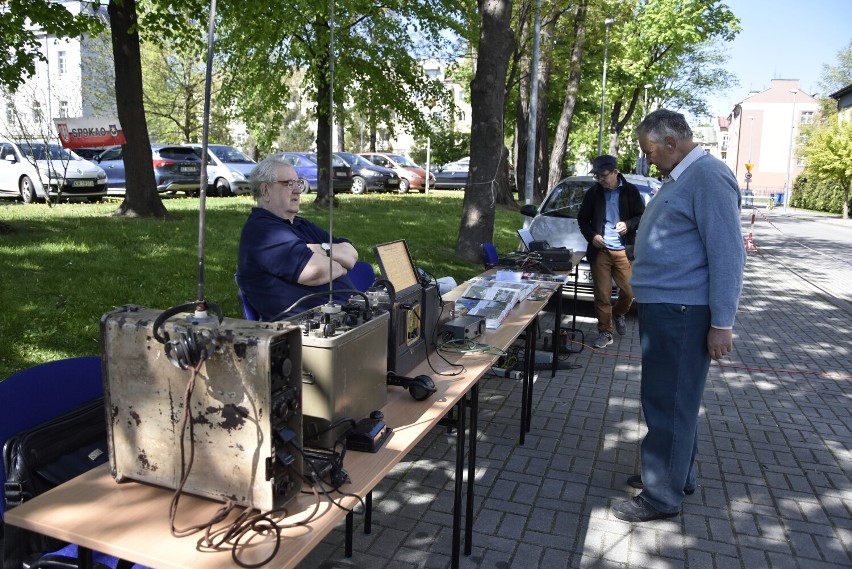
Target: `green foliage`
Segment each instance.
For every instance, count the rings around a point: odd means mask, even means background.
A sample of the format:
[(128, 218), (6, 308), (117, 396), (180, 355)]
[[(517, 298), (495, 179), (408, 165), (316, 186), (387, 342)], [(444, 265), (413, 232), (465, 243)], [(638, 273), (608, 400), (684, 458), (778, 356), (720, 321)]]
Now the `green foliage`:
[[(819, 203), (821, 207), (813, 208), (825, 211), (839, 212), (848, 215), (849, 192), (852, 185), (852, 121), (846, 121), (841, 124), (835, 121), (829, 126), (816, 129), (811, 133), (803, 152), (807, 158), (807, 168), (801, 178), (806, 176), (816, 182), (801, 198), (810, 202)], [(836, 197), (834, 187), (840, 191), (840, 195)]]
[[(0, 293), (0, 379), (40, 362), (69, 357), (99, 354), (99, 318), (114, 307), (129, 303), (163, 309), (195, 299), (197, 289), (198, 199), (187, 198), (168, 199), (168, 210), (177, 217), (173, 222), (147, 218), (128, 219), (110, 216), (117, 202), (94, 204), (22, 205), (7, 201), (0, 202), (0, 215), (9, 231), (0, 232), (0, 273), (5, 281)], [(436, 277), (451, 276), (459, 282), (481, 272), (483, 266), (461, 262), (453, 254), (464, 192), (434, 191), (429, 194), (337, 194), (341, 206), (334, 210), (334, 233), (351, 238), (361, 258), (376, 265), (371, 245), (399, 238), (406, 238), (416, 263)], [(207, 299), (220, 305), (228, 317), (239, 317), (234, 278), (240, 230), (254, 202), (247, 196), (207, 199), (205, 269), (205, 288)], [(516, 228), (523, 222), (520, 214), (498, 209), (494, 241), (500, 251), (510, 251), (517, 246)], [(328, 211), (315, 209), (304, 199), (301, 214), (328, 228)]]
[(820, 85), (824, 92), (829, 94), (841, 89), (846, 86), (852, 84), (852, 40), (850, 40), (845, 47), (838, 51), (837, 56), (838, 61), (836, 65), (823, 64)]
[(845, 191), (836, 181), (822, 180), (810, 174), (807, 169), (797, 177), (793, 185), (793, 193), (789, 203), (793, 207), (816, 211), (838, 214), (842, 213)]
[(32, 25), (38, 26), (42, 30), (59, 38), (76, 37), (87, 31), (94, 32), (103, 29), (103, 21), (85, 9), (81, 14), (73, 15), (63, 5), (43, 0), (7, 0), (0, 3), (0, 52), (6, 55), (0, 61), (0, 85), (14, 92), (26, 79), (35, 73), (35, 63), (39, 60), (46, 61), (41, 44), (37, 37)]
[[(455, 132), (445, 127), (439, 127), (434, 130), (430, 137), (430, 144), (431, 152), (430, 161), (431, 165), (440, 165), (448, 163), (469, 155), (470, 151), (470, 133)], [(411, 157), (416, 163), (425, 165), (426, 161), (427, 140), (425, 136), (415, 138), (415, 145), (411, 152)]]

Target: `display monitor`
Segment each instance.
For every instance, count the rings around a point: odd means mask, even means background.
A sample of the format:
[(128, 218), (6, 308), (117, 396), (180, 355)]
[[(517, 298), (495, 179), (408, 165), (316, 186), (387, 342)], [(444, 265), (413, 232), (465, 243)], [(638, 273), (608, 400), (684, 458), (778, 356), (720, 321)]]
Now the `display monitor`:
[(377, 260), (382, 277), (392, 284), (397, 298), (405, 297), (421, 287), (415, 267), (405, 240), (397, 240), (391, 242), (374, 245), (373, 250)]

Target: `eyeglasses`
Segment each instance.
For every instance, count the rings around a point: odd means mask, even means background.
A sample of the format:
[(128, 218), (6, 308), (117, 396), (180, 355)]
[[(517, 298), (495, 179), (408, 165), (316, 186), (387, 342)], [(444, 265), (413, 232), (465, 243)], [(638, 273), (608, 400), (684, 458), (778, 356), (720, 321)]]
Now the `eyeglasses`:
[(293, 190), (299, 187), (299, 181), (296, 179), (289, 180), (277, 180), (270, 183), (276, 184), (274, 183), (280, 184), (289, 190)]
[(593, 174), (594, 179), (599, 180), (603, 179), (607, 177), (612, 174), (612, 170), (607, 172), (600, 173), (596, 174)]

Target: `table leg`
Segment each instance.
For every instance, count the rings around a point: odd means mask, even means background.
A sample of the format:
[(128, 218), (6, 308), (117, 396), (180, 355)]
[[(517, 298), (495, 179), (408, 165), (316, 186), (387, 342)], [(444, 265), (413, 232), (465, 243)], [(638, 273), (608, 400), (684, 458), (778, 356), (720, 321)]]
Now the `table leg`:
[(538, 315), (531, 324), (527, 333), (530, 338), (531, 362), (529, 376), (529, 380), (526, 385), (526, 391), (525, 396), (527, 401), (526, 408), (527, 409), (525, 421), (522, 425), (522, 432), (529, 432), (531, 429), (532, 404), (533, 396), (534, 381), (535, 367), (535, 358), (538, 324)]
[(457, 404), (459, 408), (457, 430), (457, 448), (453, 516), (452, 556), (451, 563), (452, 569), (459, 569), (460, 563), (460, 555), (462, 502), (464, 467), (466, 419), (465, 402), (465, 397), (462, 397)]
[(530, 335), (529, 330), (530, 326), (528, 326), (524, 333), (524, 357), (522, 377), (521, 410), (519, 444), (522, 445), (525, 443), (525, 432), (526, 416), (528, 412), (527, 405), (528, 403), (526, 398), (527, 390), (527, 385), (530, 380), (531, 357)]
[(556, 290), (556, 308), (555, 319), (552, 334), (553, 345), (552, 348), (552, 354), (551, 377), (554, 377), (558, 367), (558, 357), (561, 347), (561, 330), (562, 308), (562, 285), (560, 284)]
[(346, 515), (345, 522), (345, 558), (352, 558), (353, 542), (354, 515), (351, 511)]
[(79, 546), (78, 545), (77, 550), (78, 565), (79, 569), (91, 569), (94, 567), (93, 556), (92, 550), (88, 548)]
[(367, 493), (365, 500), (365, 519), (364, 534), (371, 534), (372, 507), (372, 491)]
[(476, 449), (478, 429), (478, 406), (479, 386), (477, 381), (472, 387), (470, 391), (470, 416), (469, 439), (468, 462), (467, 506), (465, 517), (465, 555), (471, 555), (472, 549), (472, 537), (474, 513), (474, 491), (476, 456)]

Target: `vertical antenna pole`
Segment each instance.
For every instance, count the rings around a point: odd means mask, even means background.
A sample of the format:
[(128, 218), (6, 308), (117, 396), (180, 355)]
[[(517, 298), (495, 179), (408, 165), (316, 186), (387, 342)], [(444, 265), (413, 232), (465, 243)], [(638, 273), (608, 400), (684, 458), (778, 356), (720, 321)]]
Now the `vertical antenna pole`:
[(206, 311), (206, 305), (204, 285), (204, 272), (206, 217), (206, 193), (208, 181), (207, 169), (208, 159), (208, 142), (213, 58), (214, 48), (214, 40), (216, 0), (211, 0), (208, 28), (207, 45), (207, 55), (205, 77), (205, 87), (203, 121), (201, 157), (201, 168), (199, 214), (198, 257), (198, 288), (196, 306), (196, 315), (202, 311)]
[(329, 49), (329, 141), (328, 163), (327, 168), (329, 180), (328, 190), (329, 194), (329, 230), (330, 240), (329, 244), (330, 248), (329, 253), (329, 303), (333, 303), (333, 280), (331, 277), (333, 270), (333, 262), (331, 253), (333, 249), (333, 221), (334, 193), (333, 184), (334, 180), (333, 169), (334, 118), (334, 0), (329, 0), (329, 28), (330, 32)]

